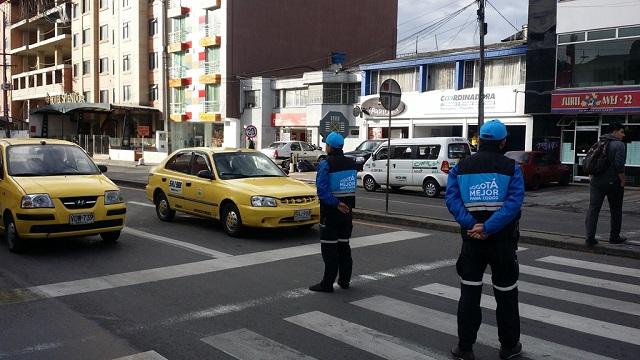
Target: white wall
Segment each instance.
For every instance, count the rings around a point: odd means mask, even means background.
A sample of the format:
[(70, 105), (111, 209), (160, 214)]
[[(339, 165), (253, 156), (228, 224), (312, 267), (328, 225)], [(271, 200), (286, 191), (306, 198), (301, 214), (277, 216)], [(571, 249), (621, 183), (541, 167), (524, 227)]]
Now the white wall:
[[(584, 0), (574, 0), (572, 1), (564, 1), (558, 3), (557, 12), (557, 25), (556, 30), (559, 34), (578, 31), (640, 24), (640, 2), (624, 1)], [(608, 6), (609, 2), (613, 3)]]

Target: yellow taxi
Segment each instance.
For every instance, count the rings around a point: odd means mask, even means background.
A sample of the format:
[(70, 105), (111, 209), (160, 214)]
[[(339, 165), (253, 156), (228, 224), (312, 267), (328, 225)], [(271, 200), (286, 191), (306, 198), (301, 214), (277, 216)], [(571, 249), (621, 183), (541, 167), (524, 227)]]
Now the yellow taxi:
[(246, 149), (197, 148), (184, 148), (173, 153), (159, 165), (151, 169), (146, 188), (146, 195), (155, 205), (158, 218), (163, 221), (172, 221), (177, 210), (194, 215), (220, 220), (224, 231), (231, 236), (239, 236), (246, 227), (280, 228), (297, 227), (310, 227), (319, 222), (319, 203), (314, 186), (290, 178), (271, 160), (259, 151)]
[(96, 165), (83, 149), (75, 144), (67, 141), (43, 139), (1, 139), (0, 144), (0, 222), (4, 230), (4, 236), (10, 250), (15, 252), (23, 249), (28, 239), (99, 235), (107, 242), (117, 241), (124, 225), (126, 209), (118, 187), (104, 175), (107, 167)]

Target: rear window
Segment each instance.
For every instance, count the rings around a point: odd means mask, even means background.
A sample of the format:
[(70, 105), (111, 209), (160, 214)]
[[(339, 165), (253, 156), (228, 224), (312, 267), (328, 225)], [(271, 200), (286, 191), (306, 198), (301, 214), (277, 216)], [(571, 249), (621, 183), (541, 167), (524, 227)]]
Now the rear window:
[(417, 152), (416, 157), (417, 159), (436, 160), (438, 159), (441, 147), (440, 145), (418, 145), (417, 148)]
[(271, 143), (268, 148), (272, 149), (276, 149), (279, 148), (285, 144), (284, 142), (273, 142), (275, 143)]
[(453, 159), (461, 159), (471, 155), (471, 152), (468, 144), (466, 143), (454, 143), (448, 145), (448, 158)]

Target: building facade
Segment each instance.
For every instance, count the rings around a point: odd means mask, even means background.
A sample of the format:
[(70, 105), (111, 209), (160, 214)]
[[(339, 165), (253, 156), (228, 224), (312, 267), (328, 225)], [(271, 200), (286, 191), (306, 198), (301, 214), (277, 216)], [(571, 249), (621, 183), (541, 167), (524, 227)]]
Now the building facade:
[[(364, 121), (360, 129), (363, 138), (407, 138), (441, 136), (455, 136), (468, 138), (472, 144), (476, 144), (478, 133), (478, 94), (479, 48), (465, 48), (421, 54), (379, 63), (367, 64), (359, 67), (363, 72), (359, 110), (363, 113)], [(533, 124), (532, 117), (524, 113), (524, 99), (527, 45), (523, 40), (487, 45), (485, 72), (485, 120), (497, 118), (506, 123), (510, 135), (507, 146), (509, 150), (532, 150)], [(378, 93), (380, 85), (385, 79), (395, 79), (402, 89), (402, 101), (397, 110), (393, 110), (390, 133), (388, 127), (388, 112), (381, 106)]]
[(529, 25), (531, 33), (535, 32), (537, 36), (530, 36), (528, 59), (532, 62), (540, 61), (527, 77), (527, 111), (533, 115), (535, 126), (540, 128), (540, 135), (556, 139), (561, 161), (572, 167), (575, 180), (587, 180), (582, 168), (582, 163), (591, 145), (602, 135), (609, 132), (608, 126), (612, 121), (626, 124), (627, 165), (626, 170), (628, 183), (640, 186), (640, 21), (637, 16), (640, 12), (640, 4), (632, 3), (608, 6), (594, 0), (550, 1), (531, 1), (530, 3)]
[(242, 80), (258, 77), (278, 77), (322, 70), (331, 65), (332, 53), (343, 53), (346, 57), (343, 65), (348, 66), (368, 61), (379, 61), (393, 58), (395, 51), (397, 11), (397, 1), (381, 0), (352, 0), (347, 2), (340, 0), (317, 1), (253, 0), (233, 1), (223, 0), (196, 2), (184, 0), (169, 0), (167, 14), (169, 64), (169, 108), (171, 145), (173, 149), (194, 145), (235, 147), (244, 144), (242, 115), (245, 111), (246, 99), (259, 96), (256, 90), (240, 88)]

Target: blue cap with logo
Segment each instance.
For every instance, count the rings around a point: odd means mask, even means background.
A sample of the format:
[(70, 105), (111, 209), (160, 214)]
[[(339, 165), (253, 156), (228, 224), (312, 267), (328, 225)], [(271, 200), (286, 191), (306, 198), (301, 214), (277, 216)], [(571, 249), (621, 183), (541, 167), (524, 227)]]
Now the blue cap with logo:
[(333, 148), (342, 148), (344, 144), (344, 138), (340, 134), (335, 132), (331, 132), (326, 138), (324, 142)]
[(501, 121), (497, 119), (493, 119), (483, 124), (480, 129), (480, 139), (489, 140), (496, 140), (496, 141), (505, 139), (507, 136), (507, 132), (506, 127)]

